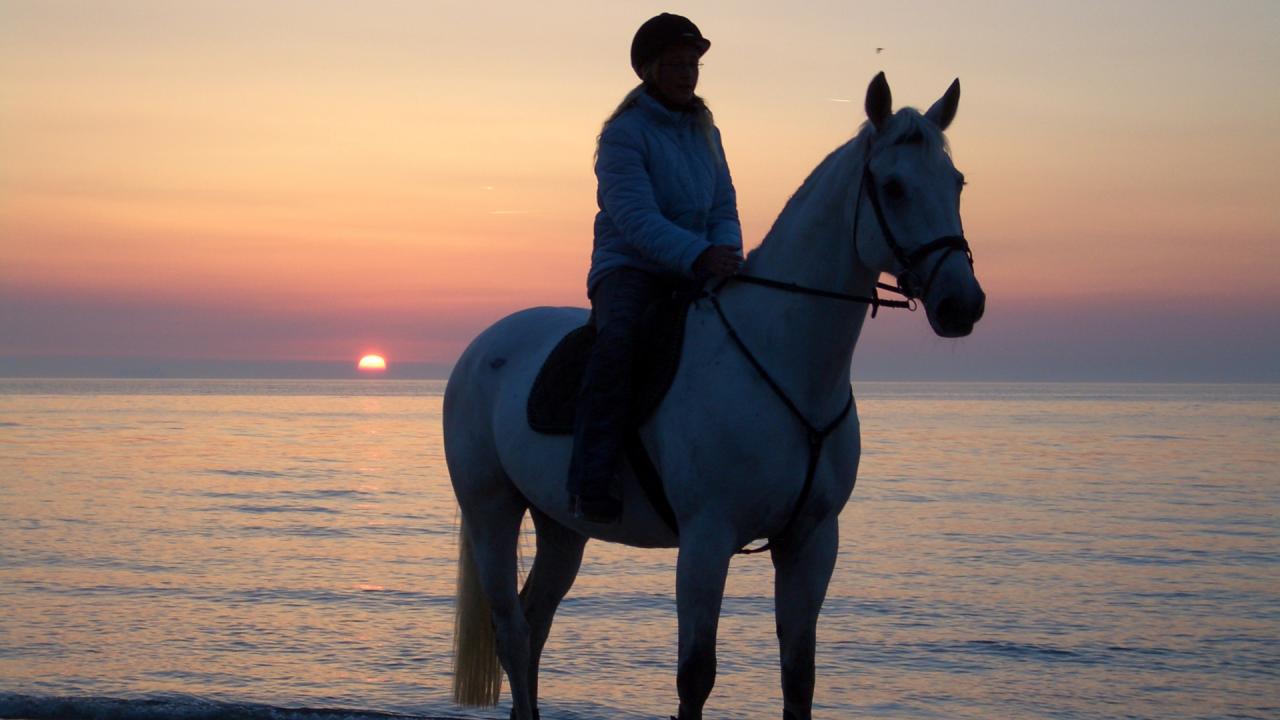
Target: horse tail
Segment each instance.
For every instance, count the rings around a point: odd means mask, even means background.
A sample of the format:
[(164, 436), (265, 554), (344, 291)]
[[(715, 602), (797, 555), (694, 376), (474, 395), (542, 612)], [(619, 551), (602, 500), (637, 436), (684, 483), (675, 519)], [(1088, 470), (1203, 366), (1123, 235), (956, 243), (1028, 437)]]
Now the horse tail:
[(501, 669), (496, 650), (496, 637), (489, 604), (482, 591), (464, 517), (459, 526), (459, 552), (455, 604), (453, 687), (453, 699), (456, 704), (468, 707), (491, 707), (497, 705), (501, 688)]

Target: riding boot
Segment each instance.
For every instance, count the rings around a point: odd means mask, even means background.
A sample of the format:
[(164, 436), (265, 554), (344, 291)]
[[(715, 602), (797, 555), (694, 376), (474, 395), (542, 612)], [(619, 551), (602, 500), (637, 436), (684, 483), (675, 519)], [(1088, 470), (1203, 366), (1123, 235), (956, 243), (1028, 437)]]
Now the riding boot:
[(574, 515), (598, 523), (614, 523), (622, 513), (621, 493), (617, 473), (627, 432), (632, 431), (635, 376), (635, 359), (643, 311), (662, 294), (665, 286), (659, 278), (646, 272), (630, 268), (618, 268), (600, 279), (592, 295), (592, 314), (597, 336), (579, 393), (575, 421), (574, 447), (570, 465), (568, 487)]

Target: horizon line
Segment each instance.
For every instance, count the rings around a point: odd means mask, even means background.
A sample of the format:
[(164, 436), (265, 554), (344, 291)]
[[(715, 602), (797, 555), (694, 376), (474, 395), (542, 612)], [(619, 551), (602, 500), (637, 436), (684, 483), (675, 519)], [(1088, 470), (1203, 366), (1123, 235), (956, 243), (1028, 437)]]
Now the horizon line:
[[(389, 363), (387, 370), (374, 373), (358, 370), (355, 361), (186, 359), (47, 356), (43, 357), (0, 357), (0, 379), (11, 380), (310, 380), (447, 380), (454, 366), (452, 362), (426, 361)], [(855, 361), (851, 374), (853, 382), (1085, 383), (1190, 384), (1277, 384), (1280, 380), (1274, 373), (1220, 373), (1188, 368), (1138, 372), (1131, 368), (1101, 367), (999, 367), (993, 366), (931, 367), (900, 367), (871, 361), (860, 366)]]

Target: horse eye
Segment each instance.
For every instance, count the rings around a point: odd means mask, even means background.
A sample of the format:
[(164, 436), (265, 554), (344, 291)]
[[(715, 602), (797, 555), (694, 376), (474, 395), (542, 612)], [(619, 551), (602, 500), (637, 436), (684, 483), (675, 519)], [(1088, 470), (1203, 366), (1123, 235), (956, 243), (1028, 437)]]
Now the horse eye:
[(893, 200), (900, 200), (905, 196), (906, 192), (902, 184), (896, 180), (888, 180), (884, 186), (884, 190), (887, 196)]

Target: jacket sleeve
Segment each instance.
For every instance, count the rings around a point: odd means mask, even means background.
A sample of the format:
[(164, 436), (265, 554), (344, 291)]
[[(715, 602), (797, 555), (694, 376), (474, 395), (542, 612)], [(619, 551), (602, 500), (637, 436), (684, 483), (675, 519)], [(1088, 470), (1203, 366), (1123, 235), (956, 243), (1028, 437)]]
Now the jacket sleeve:
[(736, 193), (729, 170), (719, 131), (717, 128), (714, 135), (719, 161), (712, 206), (708, 218), (709, 239), (712, 244), (730, 247), (741, 253), (743, 248), (742, 233), (737, 208)]
[(596, 168), (601, 206), (620, 231), (625, 241), (647, 258), (686, 275), (691, 275), (693, 262), (710, 244), (699, 235), (674, 224), (664, 216), (658, 207), (651, 178), (646, 167), (643, 139), (614, 123), (602, 133), (596, 163)]

